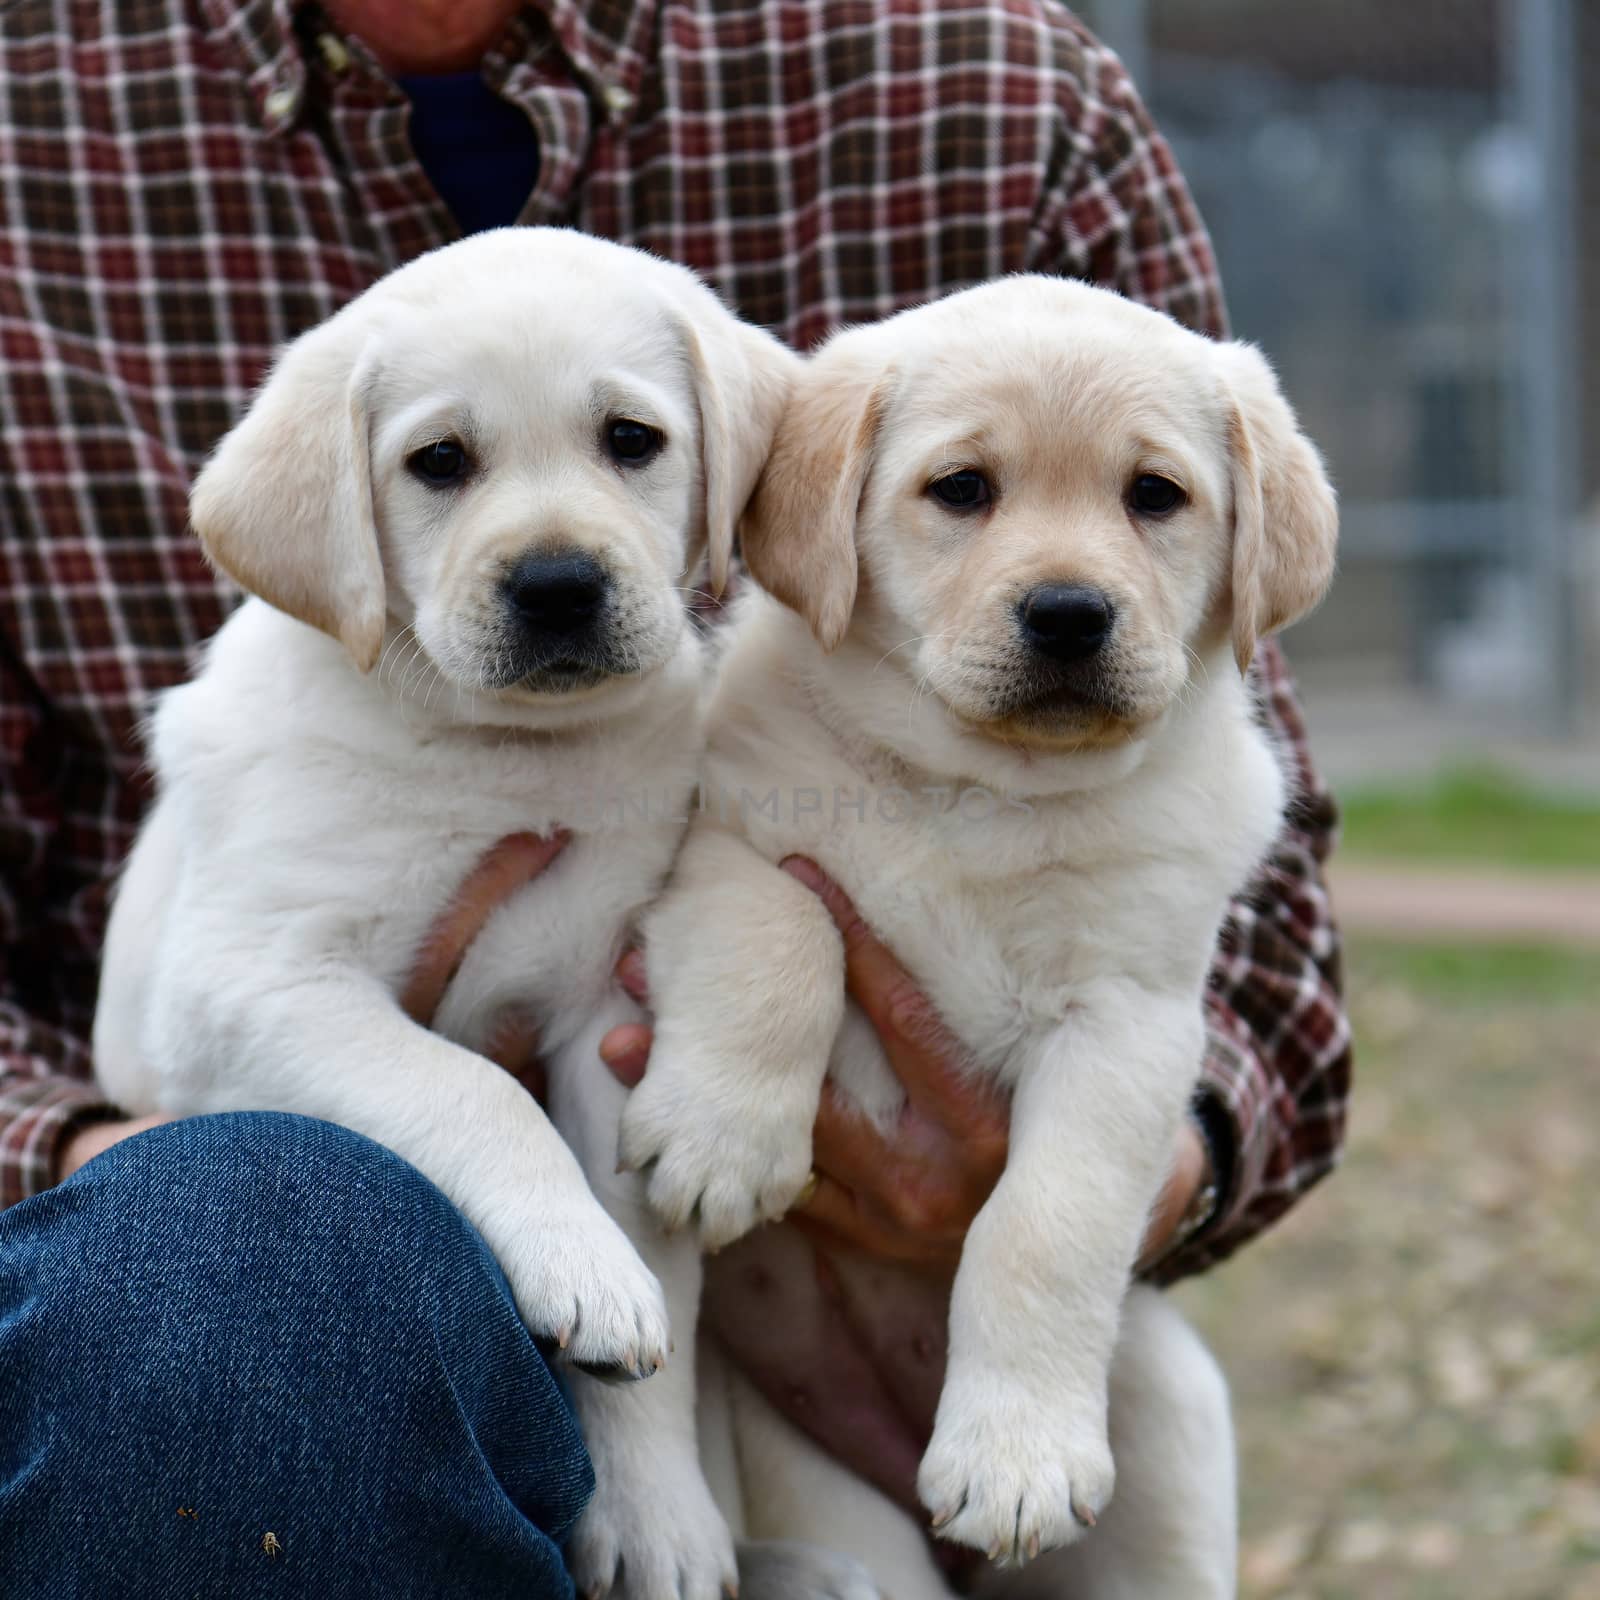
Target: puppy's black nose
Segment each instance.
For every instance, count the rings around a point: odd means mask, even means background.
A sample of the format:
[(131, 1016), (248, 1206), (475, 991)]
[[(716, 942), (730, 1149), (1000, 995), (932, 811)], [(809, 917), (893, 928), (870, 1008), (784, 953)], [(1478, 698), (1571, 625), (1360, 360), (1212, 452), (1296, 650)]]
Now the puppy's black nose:
[(511, 570), (503, 583), (507, 602), (531, 633), (546, 638), (571, 638), (591, 632), (606, 602), (609, 580), (604, 568), (591, 556), (578, 550), (523, 557)]
[(1111, 601), (1102, 591), (1081, 584), (1040, 586), (1027, 594), (1018, 606), (1019, 615), (1025, 639), (1042, 654), (1060, 662), (1083, 661), (1099, 652), (1110, 637), (1116, 613)]

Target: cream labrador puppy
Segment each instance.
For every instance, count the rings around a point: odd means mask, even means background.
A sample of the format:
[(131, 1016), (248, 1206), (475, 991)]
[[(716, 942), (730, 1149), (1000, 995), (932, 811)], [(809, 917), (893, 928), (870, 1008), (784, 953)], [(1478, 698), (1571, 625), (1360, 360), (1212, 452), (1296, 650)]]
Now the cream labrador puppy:
[[(1049, 1576), (1055, 1592), (1191, 1599), (1233, 1593), (1231, 1434), (1219, 1379), (1175, 1312), (1128, 1277), (1203, 1055), (1201, 989), (1227, 899), (1255, 872), (1281, 824), (1287, 785), (1242, 681), (1258, 638), (1312, 608), (1331, 579), (1336, 502), (1320, 462), (1255, 349), (1203, 339), (1155, 312), (1078, 283), (1019, 276), (835, 337), (799, 378), (742, 531), (750, 570), (788, 609), (758, 597), (719, 675), (704, 801), (666, 895), (645, 922), (657, 1030), (650, 1069), (624, 1111), (622, 1151), (661, 1215), (719, 1247), (785, 1212), (808, 1181), (813, 1118), (826, 1076), (879, 1124), (897, 1117), (903, 1096), (870, 1029), (845, 1000), (840, 937), (819, 901), (777, 865), (796, 851), (817, 859), (915, 974), (982, 1072), (1011, 1090), (1014, 1129), (1007, 1171), (970, 1231), (950, 1305), (948, 1367), (918, 1488), (940, 1535), (1017, 1564), (1104, 1527)], [(767, 1532), (827, 1532), (899, 1600), (944, 1589), (908, 1521), (813, 1457), (800, 1468), (773, 1418), (759, 1419), (768, 1478), (744, 1486)], [(1107, 1397), (1115, 1366), (1124, 1512), (1105, 1516), (1114, 1484)], [(767, 1228), (750, 1246), (777, 1272), (793, 1271), (794, 1234)], [(1184, 1387), (1189, 1374), (1213, 1437), (1180, 1414)], [(891, 1275), (861, 1267), (861, 1294), (892, 1301)]]
[[(192, 520), (213, 561), (254, 594), (209, 644), (197, 678), (161, 699), (151, 742), (160, 795), (128, 863), (110, 923), (94, 1042), (101, 1084), (129, 1110), (281, 1109), (332, 1119), (385, 1143), (433, 1179), (478, 1228), (503, 1267), (526, 1325), (581, 1369), (646, 1377), (667, 1362), (670, 1323), (693, 1330), (694, 1242), (660, 1235), (636, 1181), (614, 1172), (622, 1091), (597, 1058), (597, 1040), (636, 1011), (610, 979), (622, 942), (670, 868), (701, 754), (705, 664), (683, 600), (707, 545), (715, 578), (726, 572), (735, 521), (761, 469), (797, 358), (731, 314), (685, 269), (568, 231), (515, 229), (480, 236), (408, 264), (293, 345), (195, 484)], [(624, 1389), (578, 1379), (573, 1391), (600, 1482), (572, 1549), (580, 1589), (610, 1584), (621, 1566), (629, 1593), (647, 1600), (713, 1600), (735, 1580), (734, 1545), (697, 1465), (689, 1336), (679, 1357), (649, 1383)], [(497, 910), (447, 988), (431, 1033), (404, 1016), (395, 997), (427, 931), (481, 855), (506, 835), (563, 828), (573, 837), (550, 871)], [(863, 1592), (855, 1569), (802, 1551), (749, 1551), (746, 1588), (769, 1594)], [(549, 1071), (550, 1116), (479, 1052), (510, 1008), (533, 1014)]]

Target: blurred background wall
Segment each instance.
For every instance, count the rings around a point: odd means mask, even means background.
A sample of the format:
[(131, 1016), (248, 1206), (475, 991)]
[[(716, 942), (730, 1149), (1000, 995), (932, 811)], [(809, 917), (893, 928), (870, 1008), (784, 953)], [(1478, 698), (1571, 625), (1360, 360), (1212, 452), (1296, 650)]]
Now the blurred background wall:
[(1591, 0), (1084, 0), (1078, 10), (1124, 57), (1178, 155), (1215, 239), (1236, 332), (1265, 346), (1332, 467), (1343, 501), (1341, 578), (1327, 606), (1294, 634), (1290, 649), (1329, 765), (1341, 780), (1487, 754), (1592, 788), (1600, 784), (1600, 315), (1600, 100), (1587, 87), (1600, 77), (1600, 7)]
[(1600, 1600), (1600, 1065), (1600, 0), (1081, 0), (1084, 17), (1123, 54), (1175, 149), (1214, 235), (1236, 331), (1266, 347), (1332, 468), (1342, 495), (1342, 572), (1325, 607), (1289, 637), (1317, 753), (1339, 792), (1346, 829), (1329, 877), (1344, 940), (1357, 1076), (1344, 1169), (1247, 1252), (1178, 1292), (1231, 1373), (1241, 1449), (1244, 1600)]

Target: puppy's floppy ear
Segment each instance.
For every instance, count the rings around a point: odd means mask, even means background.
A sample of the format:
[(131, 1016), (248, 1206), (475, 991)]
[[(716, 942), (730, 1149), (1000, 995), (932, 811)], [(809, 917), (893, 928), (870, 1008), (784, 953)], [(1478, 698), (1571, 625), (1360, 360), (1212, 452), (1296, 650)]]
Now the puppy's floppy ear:
[(1338, 519), (1335, 494), (1318, 452), (1302, 432), (1265, 358), (1249, 344), (1233, 343), (1217, 347), (1234, 406), (1229, 421), (1234, 517), (1232, 569), (1232, 635), (1235, 658), (1242, 673), (1248, 666), (1259, 638), (1298, 619), (1319, 603), (1333, 576)]
[(684, 331), (700, 413), (706, 535), (712, 592), (719, 597), (726, 587), (737, 525), (765, 462), (792, 380), (800, 365), (800, 359), (774, 337), (732, 315), (705, 290), (706, 306), (696, 302)]
[(366, 398), (369, 376), (367, 322), (345, 311), (286, 347), (242, 421), (225, 437), (200, 474), (190, 496), (191, 521), (210, 559), (245, 588), (283, 611), (337, 638), (363, 673), (378, 660), (385, 628), (386, 595), (371, 493)]
[(825, 650), (834, 650), (847, 632), (859, 584), (855, 525), (892, 379), (882, 368), (837, 347), (814, 356), (793, 389), (766, 467), (741, 526), (741, 548), (752, 575), (767, 590), (806, 620)]

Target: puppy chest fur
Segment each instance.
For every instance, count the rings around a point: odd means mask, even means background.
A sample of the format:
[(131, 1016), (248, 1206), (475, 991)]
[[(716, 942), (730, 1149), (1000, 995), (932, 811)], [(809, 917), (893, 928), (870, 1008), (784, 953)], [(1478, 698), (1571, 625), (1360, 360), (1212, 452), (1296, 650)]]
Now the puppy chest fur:
[[(1198, 997), (1209, 952), (1228, 897), (1261, 860), (1279, 825), (1285, 788), (1274, 755), (1252, 719), (1242, 686), (1221, 675), (1200, 703), (1178, 713), (1140, 766), (1120, 782), (1057, 793), (1029, 788), (1026, 771), (976, 775), (929, 772), (867, 745), (830, 721), (828, 674), (794, 620), (762, 597), (750, 599), (716, 694), (700, 825), (737, 832), (772, 864), (791, 854), (809, 855), (844, 888), (867, 921), (916, 977), (979, 1066), (1012, 1083), (1030, 1040), (1061, 1025), (1086, 990), (1110, 979)], [(833, 1056), (832, 1072), (875, 1117), (893, 1115), (901, 1099), (874, 1036), (851, 1008)]]
[[(445, 992), (436, 1023), (444, 1036), (478, 1049), (506, 1007), (533, 1013), (546, 1049), (561, 1049), (604, 997), (622, 941), (671, 865), (697, 774), (701, 705), (699, 644), (690, 637), (646, 717), (583, 733), (413, 725), (381, 702), (382, 688), (349, 672), (334, 643), (251, 601), (217, 635), (203, 677), (168, 697), (154, 720), (154, 752), (163, 787), (154, 826), (174, 839), (180, 860), (150, 946), (118, 948), (106, 1001), (134, 987), (119, 983), (120, 961), (138, 961), (143, 994), (130, 1054), (107, 1047), (98, 1063), (103, 1082), (133, 1103), (154, 1103), (155, 1084), (136, 1085), (134, 1061), (165, 1061), (162, 1103), (175, 1110), (176, 1062), (194, 1060), (196, 1108), (227, 1094), (195, 1032), (194, 990), (205, 985), (233, 997), (240, 1017), (251, 1015), (251, 988), (347, 963), (397, 995), (434, 921), (484, 853), (508, 833), (568, 831), (572, 840), (551, 868), (494, 912)], [(105, 1002), (99, 1024), (109, 1042), (122, 1026)], [(210, 999), (205, 1015), (230, 1009)]]

